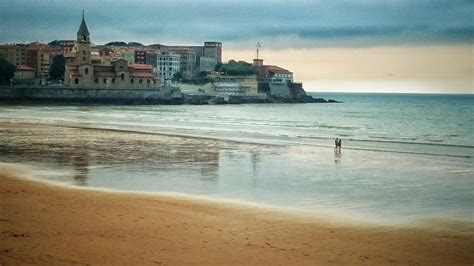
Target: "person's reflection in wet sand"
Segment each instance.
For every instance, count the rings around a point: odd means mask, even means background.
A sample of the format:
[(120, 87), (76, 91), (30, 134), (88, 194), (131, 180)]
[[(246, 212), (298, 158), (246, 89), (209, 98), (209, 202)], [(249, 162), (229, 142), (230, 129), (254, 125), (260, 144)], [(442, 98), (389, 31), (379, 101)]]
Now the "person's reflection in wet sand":
[(74, 174), (75, 185), (80, 186), (87, 186), (88, 168), (88, 158), (87, 153), (83, 153), (85, 154), (79, 154), (73, 155), (71, 159), (72, 159), (73, 166), (75, 171)]
[(334, 153), (335, 157), (335, 160), (334, 160), (336, 164), (341, 163), (342, 152), (341, 152), (336, 149), (335, 149)]

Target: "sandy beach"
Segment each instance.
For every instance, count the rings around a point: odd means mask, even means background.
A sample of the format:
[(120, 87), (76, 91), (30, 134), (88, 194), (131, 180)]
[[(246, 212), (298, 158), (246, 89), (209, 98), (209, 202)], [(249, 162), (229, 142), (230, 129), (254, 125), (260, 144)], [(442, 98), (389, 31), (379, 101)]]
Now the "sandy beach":
[(0, 263), (5, 265), (26, 264), (152, 264), (175, 265), (301, 265), (348, 264), (379, 265), (388, 264), (471, 265), (473, 261), (474, 240), (472, 235), (402, 228), (347, 225), (317, 218), (301, 217), (258, 208), (195, 200), (133, 193), (108, 192), (55, 186), (22, 178), (28, 174), (9, 164), (2, 164), (0, 174), (0, 228)]

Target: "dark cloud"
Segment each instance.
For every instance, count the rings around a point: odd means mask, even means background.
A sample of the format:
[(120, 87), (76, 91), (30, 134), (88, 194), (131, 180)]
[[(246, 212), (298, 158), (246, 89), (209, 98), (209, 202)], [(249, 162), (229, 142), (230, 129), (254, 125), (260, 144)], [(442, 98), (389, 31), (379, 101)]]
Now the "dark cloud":
[(41, 40), (68, 39), (74, 38), (80, 21), (82, 9), (86, 9), (86, 18), (94, 41), (101, 43), (113, 40), (138, 41), (146, 43), (201, 43), (206, 40), (219, 40), (225, 42), (232, 42), (231, 46), (245, 45), (256, 40), (263, 40), (270, 46), (280, 47), (288, 45), (292, 42), (298, 46), (337, 45), (358, 45), (440, 43), (472, 43), (474, 28), (472, 17), (474, 6), (473, 1), (454, 1), (427, 0), (411, 1), (405, 0), (383, 1), (373, 0), (347, 1), (215, 1), (196, 0), (192, 1), (154, 1), (150, 0), (122, 1), (108, 1), (4, 0), (0, 2), (0, 42), (11, 42)]

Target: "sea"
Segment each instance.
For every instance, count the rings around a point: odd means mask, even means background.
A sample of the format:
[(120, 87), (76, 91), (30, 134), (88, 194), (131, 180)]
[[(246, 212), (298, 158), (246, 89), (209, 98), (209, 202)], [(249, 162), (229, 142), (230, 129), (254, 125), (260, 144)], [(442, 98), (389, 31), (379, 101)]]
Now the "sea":
[[(34, 125), (29, 127), (0, 127), (0, 162), (27, 165), (37, 170), (34, 178), (73, 186), (174, 195), (261, 206), (312, 215), (324, 215), (350, 221), (358, 221), (381, 224), (407, 224), (428, 221), (447, 221), (473, 224), (474, 218), (474, 144), (473, 140), (474, 94), (420, 94), (325, 93), (310, 93), (314, 97), (334, 99), (343, 103), (332, 104), (253, 104), (231, 105), (82, 105), (60, 104), (53, 105), (11, 104), (0, 106), (0, 124), (11, 123)], [(335, 138), (342, 138), (341, 153), (335, 153)]]

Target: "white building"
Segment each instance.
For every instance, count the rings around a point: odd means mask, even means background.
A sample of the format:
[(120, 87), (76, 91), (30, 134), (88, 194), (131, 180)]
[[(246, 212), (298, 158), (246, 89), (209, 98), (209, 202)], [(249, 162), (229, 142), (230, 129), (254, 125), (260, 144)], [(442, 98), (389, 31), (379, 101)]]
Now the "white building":
[(167, 52), (162, 51), (157, 57), (157, 69), (159, 70), (160, 76), (162, 81), (171, 80), (176, 73), (180, 72), (180, 60), (181, 56), (178, 54)]

